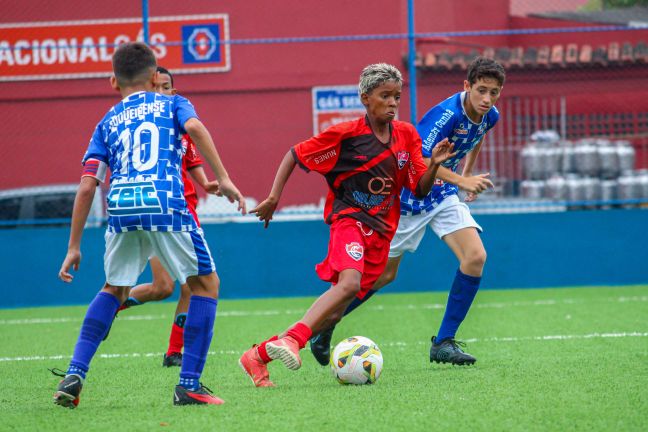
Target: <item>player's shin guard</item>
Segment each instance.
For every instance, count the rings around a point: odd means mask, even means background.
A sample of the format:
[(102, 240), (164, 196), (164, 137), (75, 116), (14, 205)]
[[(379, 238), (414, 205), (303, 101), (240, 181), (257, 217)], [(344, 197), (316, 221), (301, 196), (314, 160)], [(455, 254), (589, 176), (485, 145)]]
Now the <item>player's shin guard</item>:
[(73, 356), (67, 373), (79, 375), (84, 379), (89, 367), (90, 363), (99, 345), (110, 327), (120, 303), (116, 297), (106, 292), (99, 292), (89, 306), (81, 328), (80, 334), (75, 347)]
[(458, 269), (453, 284), (449, 294), (446, 309), (436, 340), (439, 343), (447, 339), (454, 338), (459, 327), (465, 318), (477, 293), (480, 284), (481, 278), (464, 274)]
[(190, 300), (188, 312), (184, 330), (184, 352), (179, 385), (191, 390), (196, 390), (200, 387), (199, 382), (206, 360), (213, 333), (213, 328), (216, 314), (217, 300), (212, 298), (193, 295)]

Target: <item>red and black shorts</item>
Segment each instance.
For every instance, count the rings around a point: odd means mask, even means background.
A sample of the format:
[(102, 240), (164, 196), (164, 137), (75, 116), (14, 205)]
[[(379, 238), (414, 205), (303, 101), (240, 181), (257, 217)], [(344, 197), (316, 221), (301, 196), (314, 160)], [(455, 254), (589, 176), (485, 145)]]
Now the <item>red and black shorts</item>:
[(343, 270), (352, 269), (359, 271), (362, 275), (361, 280), (361, 289), (357, 296), (361, 300), (373, 286), (385, 268), (388, 258), (390, 242), (384, 235), (373, 230), (363, 223), (352, 218), (344, 218), (336, 221), (331, 225), (327, 259), (316, 265), (316, 272), (323, 281), (337, 283), (339, 275)]

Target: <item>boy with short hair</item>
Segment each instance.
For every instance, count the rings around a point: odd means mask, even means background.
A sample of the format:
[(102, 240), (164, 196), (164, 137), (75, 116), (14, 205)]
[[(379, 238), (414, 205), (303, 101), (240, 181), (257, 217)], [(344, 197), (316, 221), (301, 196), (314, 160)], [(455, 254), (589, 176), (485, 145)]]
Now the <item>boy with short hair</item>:
[(214, 171), (222, 194), (239, 204), (239, 209), (245, 212), (245, 204), (240, 193), (229, 178), (207, 130), (198, 118), (191, 103), (178, 95), (170, 97), (154, 93), (157, 63), (152, 50), (142, 42), (120, 44), (112, 58), (114, 75), (111, 79), (112, 85), (124, 98), (108, 112), (96, 127), (83, 161), (84, 168), (73, 211), (68, 251), (58, 275), (64, 282), (72, 282), (71, 268), (78, 270), (81, 259), (80, 246), (83, 229), (98, 182), (103, 182), (108, 168), (111, 172), (110, 187), (107, 198), (108, 222), (104, 260), (106, 282), (88, 308), (69, 367), (54, 396), (54, 403), (74, 409), (78, 404), (80, 392), (91, 361), (99, 345), (109, 329), (118, 308), (125, 300), (151, 255), (156, 255), (170, 274), (182, 283), (187, 281), (192, 292), (185, 330), (185, 356), (180, 374), (180, 382), (175, 388), (173, 405), (206, 404), (223, 404), (200, 381), (212, 336), (218, 295), (219, 281), (212, 258), (202, 232), (187, 209), (180, 172), (182, 154), (181, 135), (186, 132), (192, 137)]
[[(190, 136), (186, 133), (182, 138), (182, 145), (184, 153), (182, 160), (182, 177), (184, 188), (184, 195), (188, 209), (194, 218), (198, 227), (200, 227), (200, 222), (197, 216), (196, 208), (198, 203), (198, 197), (193, 183), (189, 175), (208, 193), (218, 194), (218, 181), (209, 181), (202, 166), (203, 162)], [(120, 306), (119, 311), (143, 304), (150, 301), (158, 301), (163, 300), (171, 296), (175, 287), (175, 282), (164, 268), (157, 257), (152, 257), (149, 261), (153, 278), (152, 282), (138, 285), (131, 289), (128, 299)], [(164, 355), (162, 365), (165, 367), (182, 366), (182, 356), (184, 325), (186, 321), (191, 291), (187, 283), (180, 285), (180, 297), (177, 304), (167, 350)], [(158, 66), (157, 71), (156, 92), (169, 96), (177, 95), (172, 74), (165, 68)]]
[[(466, 202), (475, 200), (477, 195), (493, 185), (486, 174), (473, 175), (472, 171), (486, 134), (498, 121), (499, 113), (495, 105), (501, 93), (505, 78), (504, 68), (494, 60), (478, 57), (469, 66), (463, 92), (457, 93), (429, 110), (417, 125), (417, 129), (423, 140), (423, 156), (428, 159), (436, 147), (451, 141), (456, 153), (439, 168), (435, 185), (427, 196), (421, 199), (404, 188), (401, 194), (401, 217), (397, 231), (391, 243), (388, 262), (383, 273), (374, 286), (364, 298), (356, 298), (342, 314), (332, 316), (328, 328), (312, 339), (310, 348), (317, 361), (323, 365), (328, 364), (330, 357), (330, 346), (335, 323), (366, 301), (381, 288), (394, 280), (404, 251), (415, 252), (428, 226), (449, 246), (459, 260), (459, 266), (449, 294), (446, 311), (437, 335), (432, 337), (430, 362), (472, 365), (476, 360), (472, 355), (463, 352), (455, 338), (456, 332), (466, 316), (479, 287), (486, 258), (486, 253), (478, 232), (483, 231), (472, 217), (466, 204), (460, 202), (457, 195), (459, 188), (467, 192)], [(466, 160), (462, 175), (456, 173), (459, 163), (465, 156)]]
[(252, 211), (268, 226), (278, 203), (283, 188), (296, 164), (308, 171), (312, 170), (324, 175), (329, 186), (329, 191), (325, 207), (325, 220), (331, 227), (328, 257), (315, 268), (321, 279), (332, 283), (331, 287), (315, 301), (302, 319), (281, 335), (274, 336), (246, 351), (240, 359), (241, 366), (257, 387), (267, 387), (275, 385), (269, 379), (267, 363), (278, 358), (288, 368), (294, 370), (302, 366), (299, 353), (313, 333), (319, 333), (330, 315), (339, 310), (344, 310), (356, 295), (362, 297), (371, 288), (386, 264), (390, 241), (396, 228), (400, 214), (398, 195), (403, 185), (421, 198), (429, 193), (440, 163), (452, 156), (452, 146), (448, 143), (437, 146), (432, 157), (432, 163), (427, 168), (421, 155), (421, 140), (412, 125), (394, 120), (400, 103), (402, 76), (396, 67), (382, 63), (367, 66), (360, 75), (359, 94), (367, 112), (365, 117), (333, 126), (317, 136), (296, 145), (285, 155), (278, 170), (270, 195)]

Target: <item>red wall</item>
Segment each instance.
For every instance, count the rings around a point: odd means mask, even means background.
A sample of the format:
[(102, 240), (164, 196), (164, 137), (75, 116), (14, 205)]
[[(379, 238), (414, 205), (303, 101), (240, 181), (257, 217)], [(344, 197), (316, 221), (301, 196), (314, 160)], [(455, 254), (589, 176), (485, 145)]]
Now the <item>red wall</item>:
[[(245, 195), (262, 199), (270, 188), (277, 165), (289, 147), (312, 134), (311, 90), (312, 86), (355, 84), (361, 69), (369, 63), (386, 62), (399, 66), (408, 80), (403, 61), (407, 51), (406, 40), (395, 39), (375, 41), (240, 45), (231, 45), (231, 72), (176, 76), (176, 87), (194, 102), (200, 116), (212, 133), (228, 170)], [(110, 90), (106, 79), (71, 80), (0, 83), (0, 112), (13, 132), (0, 134), (0, 189), (24, 186), (78, 181), (79, 163), (94, 127), (110, 106), (120, 99)], [(213, 13), (229, 13), (231, 39), (407, 33), (407, 1), (379, 0), (370, 1), (265, 0), (223, 1), (196, 0), (189, 2), (151, 1), (150, 16), (159, 16)], [(481, 1), (477, 0), (416, 0), (416, 32), (437, 32), (500, 29), (509, 27), (508, 0)], [(24, 0), (18, 5), (3, 8), (2, 22), (17, 22), (132, 17), (140, 16), (139, 2), (121, 0), (93, 3), (77, 0), (68, 1), (65, 8), (45, 0)], [(462, 88), (463, 73), (421, 75), (418, 109), (420, 117), (427, 108)], [(316, 202), (325, 194), (325, 184), (319, 176), (298, 171), (286, 189), (282, 205)], [(538, 79), (516, 81), (511, 77), (505, 93), (546, 92), (548, 83)], [(450, 38), (447, 47), (454, 48), (453, 42), (489, 45), (512, 44), (504, 36), (473, 38)], [(409, 121), (409, 96), (406, 87), (399, 117)], [(574, 90), (568, 82), (560, 87)]]

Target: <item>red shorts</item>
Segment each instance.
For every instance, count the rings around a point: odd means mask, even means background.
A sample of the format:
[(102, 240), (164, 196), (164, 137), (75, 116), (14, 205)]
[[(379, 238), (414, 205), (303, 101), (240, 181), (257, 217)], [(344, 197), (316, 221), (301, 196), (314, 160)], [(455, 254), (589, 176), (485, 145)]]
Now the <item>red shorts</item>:
[(361, 284), (361, 289), (357, 296), (361, 300), (371, 288), (382, 273), (386, 265), (390, 246), (390, 242), (386, 237), (370, 228), (361, 222), (351, 218), (345, 218), (335, 221), (331, 226), (327, 259), (316, 265), (316, 272), (323, 281), (337, 283), (340, 271), (354, 269), (362, 273)]
[(188, 205), (187, 207), (189, 211), (192, 215), (196, 223), (199, 228), (201, 227), (200, 222), (197, 215), (196, 209), (194, 206)]

